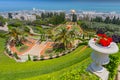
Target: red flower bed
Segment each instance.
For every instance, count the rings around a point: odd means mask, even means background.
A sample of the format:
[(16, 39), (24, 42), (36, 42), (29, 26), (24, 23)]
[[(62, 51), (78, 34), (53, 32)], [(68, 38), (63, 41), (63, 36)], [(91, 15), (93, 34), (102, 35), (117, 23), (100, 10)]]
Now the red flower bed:
[[(107, 36), (106, 34), (97, 34), (98, 36), (98, 41), (97, 39), (98, 44), (99, 44), (105, 47), (110, 45), (111, 41), (112, 43), (112, 38)], [(95, 39), (94, 38), (94, 40), (95, 40)]]

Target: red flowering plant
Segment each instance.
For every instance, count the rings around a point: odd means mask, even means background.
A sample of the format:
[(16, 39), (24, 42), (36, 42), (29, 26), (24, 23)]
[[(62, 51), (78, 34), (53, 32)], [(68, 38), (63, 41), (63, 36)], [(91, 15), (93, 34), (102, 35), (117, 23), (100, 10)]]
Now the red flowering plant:
[(97, 39), (94, 39), (94, 41), (95, 41), (99, 44), (105, 47), (109, 46), (112, 41), (113, 41), (111, 37), (109, 37), (105, 34), (97, 34)]

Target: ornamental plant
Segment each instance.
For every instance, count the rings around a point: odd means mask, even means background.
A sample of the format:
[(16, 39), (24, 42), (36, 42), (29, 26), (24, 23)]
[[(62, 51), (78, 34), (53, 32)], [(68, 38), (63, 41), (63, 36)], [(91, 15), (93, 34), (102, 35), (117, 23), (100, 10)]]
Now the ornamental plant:
[(97, 34), (97, 39), (94, 39), (94, 41), (95, 41), (102, 46), (106, 47), (109, 46), (112, 41), (113, 41), (111, 37), (109, 37), (105, 34)]

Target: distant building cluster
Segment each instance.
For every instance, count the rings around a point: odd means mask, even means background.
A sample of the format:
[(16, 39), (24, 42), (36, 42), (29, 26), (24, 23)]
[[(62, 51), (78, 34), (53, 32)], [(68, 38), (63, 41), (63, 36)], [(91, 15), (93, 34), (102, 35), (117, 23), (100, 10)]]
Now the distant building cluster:
[[(78, 11), (72, 10), (68, 12), (64, 11), (65, 13), (65, 18), (68, 20), (72, 21), (73, 19), (76, 20), (74, 19), (78, 20), (86, 20), (84, 19), (91, 20), (92, 18), (101, 17), (103, 18), (101, 19), (104, 19), (109, 16), (111, 20), (114, 16), (117, 18), (119, 17), (120, 19), (120, 14), (119, 14), (115, 12), (108, 12), (104, 13), (106, 12), (101, 12), (87, 11)], [(49, 12), (55, 12), (59, 13), (60, 12), (64, 12), (59, 10), (57, 11), (50, 11), (40, 10), (32, 9), (34, 10), (26, 11), (22, 11), (8, 12), (1, 12), (0, 15), (4, 17), (5, 18), (17, 19), (22, 20), (27, 20), (32, 21), (36, 20), (36, 15), (41, 16), (42, 13)], [(74, 15), (74, 18), (73, 17)]]
[[(115, 12), (105, 12), (107, 13), (103, 12), (99, 12), (87, 11), (75, 12), (74, 10), (74, 13), (73, 12), (66, 14), (66, 19), (68, 19), (72, 20), (72, 14), (75, 14), (76, 14), (77, 18), (77, 20), (86, 20), (84, 19), (91, 20), (92, 18), (101, 17), (102, 19), (106, 19), (106, 17), (110, 17), (108, 18), (113, 19), (115, 15), (116, 18), (120, 18), (120, 14), (119, 14)], [(72, 9), (72, 11), (73, 11), (73, 10)]]
[(13, 19), (26, 20), (32, 21), (36, 20), (36, 16), (34, 15), (22, 14), (16, 14), (18, 15), (13, 15), (12, 17)]

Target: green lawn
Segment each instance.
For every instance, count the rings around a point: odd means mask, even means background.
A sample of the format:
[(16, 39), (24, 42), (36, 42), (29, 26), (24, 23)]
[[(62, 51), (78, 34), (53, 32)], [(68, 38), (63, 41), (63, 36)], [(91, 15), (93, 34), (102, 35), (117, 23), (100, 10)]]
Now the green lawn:
[[(86, 69), (90, 63), (91, 61), (90, 57), (89, 56), (89, 54), (91, 51), (89, 48), (84, 51), (85, 52), (80, 53), (76, 54), (78, 53), (70, 53), (72, 54), (79, 55), (75, 57), (77, 59), (73, 59), (76, 61), (77, 61), (77, 63), (73, 63), (75, 64), (68, 66), (70, 67), (66, 67), (58, 71), (46, 74), (38, 76), (27, 78), (23, 80), (61, 80), (61, 78), (63, 75), (64, 74), (70, 73), (72, 71), (73, 72), (79, 70), (77, 69), (81, 70), (79, 72), (82, 74), (78, 76), (81, 78), (77, 79), (73, 79), (76, 80), (98, 80), (98, 78), (94, 75), (86, 71)], [(67, 80), (74, 80), (70, 78), (71, 79), (64, 79)], [(80, 58), (81, 58), (81, 61), (77, 60)], [(73, 61), (74, 62), (73, 60), (71, 61), (70, 60), (69, 64)], [(84, 55), (80, 57), (81, 56), (78, 54)], [(64, 75), (67, 76), (72, 76), (70, 75)], [(79, 49), (80, 48), (76, 49), (79, 50)], [(87, 55), (88, 55), (88, 56), (84, 56)], [(63, 66), (62, 64), (61, 66)], [(63, 78), (62, 80), (64, 80)], [(82, 76), (83, 75), (85, 76)], [(84, 78), (86, 79), (83, 79)]]
[[(88, 48), (84, 51), (80, 52), (80, 50), (85, 46), (83, 45), (79, 46), (76, 50), (71, 53), (61, 57), (54, 59), (42, 61), (32, 62), (33, 61), (22, 63), (18, 63), (14, 61), (15, 60), (9, 58), (3, 53), (4, 51), (5, 40), (1, 38), (0, 39), (0, 47), (1, 45), (0, 54), (0, 79), (3, 80), (17, 80), (22, 79), (20, 80), (26, 79), (26, 80), (30, 79), (30, 78), (35, 80), (40, 78), (45, 80), (49, 78), (50, 76), (50, 78), (54, 77), (56, 79), (54, 80), (59, 80), (60, 75), (67, 71), (72, 70), (82, 69), (85, 70), (91, 61), (92, 60), (88, 57), (90, 57), (90, 52), (93, 51), (89, 48)], [(87, 74), (88, 78), (90, 77)], [(92, 76), (94, 76), (93, 74)]]
[(28, 49), (28, 46), (27, 46), (23, 44), (20, 46), (16, 46), (17, 50), (20, 52), (22, 52)]

